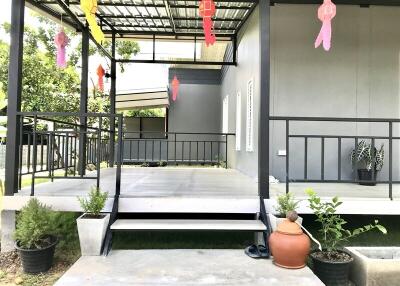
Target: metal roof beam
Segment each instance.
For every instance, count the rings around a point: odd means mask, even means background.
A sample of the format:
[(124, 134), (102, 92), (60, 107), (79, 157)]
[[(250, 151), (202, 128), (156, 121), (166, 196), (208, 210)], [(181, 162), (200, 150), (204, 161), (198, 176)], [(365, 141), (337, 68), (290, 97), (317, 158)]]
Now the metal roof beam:
[[(151, 8), (165, 8), (165, 4), (154, 4), (124, 3), (114, 3), (110, 2), (104, 3), (106, 2), (101, 2), (97, 4), (99, 5), (98, 6), (121, 7), (137, 7), (146, 8), (144, 7)], [(216, 2), (216, 8), (218, 9), (237, 10), (247, 10), (251, 8), (251, 6), (234, 6), (223, 4), (218, 4), (218, 2)], [(179, 8), (198, 9), (198, 5), (173, 4), (169, 4), (171, 9), (172, 8)], [(45, 4), (49, 5), (53, 4), (57, 4), (58, 0), (54, 0), (56, 1), (39, 1), (36, 3), (41, 4)], [(80, 5), (80, 1), (70, 1), (69, 5)], [(233, 2), (236, 3), (245, 2), (250, 4), (253, 3), (258, 3), (253, 1), (249, 2), (245, 1), (237, 1)], [(226, 3), (232, 3), (231, 1), (227, 1)]]

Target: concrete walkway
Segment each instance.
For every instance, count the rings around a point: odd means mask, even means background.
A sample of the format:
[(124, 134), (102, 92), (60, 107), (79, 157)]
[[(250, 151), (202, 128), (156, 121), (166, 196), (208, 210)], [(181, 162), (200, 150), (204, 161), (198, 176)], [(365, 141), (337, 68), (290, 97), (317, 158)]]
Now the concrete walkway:
[(117, 250), (111, 252), (108, 257), (81, 257), (60, 279), (55, 286), (79, 286), (92, 285), (103, 286), (126, 285), (145, 286), (152, 285), (156, 286), (165, 285), (237, 285), (244, 286), (248, 285), (257, 286), (274, 285), (317, 286), (324, 285), (312, 272), (308, 267), (298, 270), (288, 270), (274, 266), (271, 260), (255, 260), (247, 257), (242, 250)]

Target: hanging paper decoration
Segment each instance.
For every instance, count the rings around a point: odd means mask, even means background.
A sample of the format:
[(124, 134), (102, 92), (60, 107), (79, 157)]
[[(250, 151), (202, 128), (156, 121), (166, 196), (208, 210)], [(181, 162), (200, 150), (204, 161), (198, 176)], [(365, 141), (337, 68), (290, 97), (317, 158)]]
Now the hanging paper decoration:
[(178, 95), (179, 87), (180, 83), (176, 75), (174, 77), (171, 86), (172, 84), (172, 92), (173, 98), (172, 96), (173, 101), (176, 101)]
[(322, 43), (323, 44), (323, 48), (327, 51), (329, 51), (331, 46), (331, 33), (332, 35), (331, 20), (335, 17), (336, 13), (336, 5), (331, 2), (331, 0), (324, 0), (324, 3), (319, 7), (318, 12), (318, 17), (321, 22), (322, 22), (322, 26), (320, 31), (316, 39), (315, 44), (315, 48), (318, 48), (321, 44)]
[(98, 87), (99, 91), (104, 92), (104, 83), (103, 78), (105, 75), (105, 71), (101, 64), (100, 64), (97, 69), (98, 83)]
[(96, 18), (97, 4), (97, 0), (81, 0), (80, 4), (82, 9), (85, 14), (86, 19), (88, 23), (92, 34), (95, 40), (99, 43), (101, 43), (105, 38), (104, 34), (101, 29), (97, 23)]
[(215, 14), (216, 8), (215, 9), (215, 4), (213, 0), (201, 0), (200, 2), (199, 9), (199, 13), (200, 15), (203, 19), (203, 28), (205, 39), (205, 40), (207, 47), (214, 44), (216, 40), (216, 37), (213, 30), (214, 24), (212, 18)]
[(69, 39), (65, 33), (63, 28), (61, 27), (59, 32), (55, 35), (54, 41), (57, 48), (56, 62), (58, 67), (63, 68), (67, 67), (66, 66), (66, 47), (69, 43)]

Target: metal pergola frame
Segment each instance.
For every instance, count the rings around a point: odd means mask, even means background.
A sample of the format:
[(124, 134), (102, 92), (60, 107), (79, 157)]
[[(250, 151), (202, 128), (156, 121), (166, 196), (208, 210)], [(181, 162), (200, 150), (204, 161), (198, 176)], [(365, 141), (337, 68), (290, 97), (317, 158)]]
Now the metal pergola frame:
[[(260, 72), (260, 91), (258, 146), (263, 146), (258, 151), (259, 194), (261, 198), (269, 198), (269, 154), (270, 90), (270, 6), (274, 4), (320, 4), (323, 0), (244, 0), (240, 1), (216, 0), (217, 10), (230, 17), (231, 24), (223, 26), (227, 19), (217, 13), (214, 20), (218, 23), (216, 31), (217, 40), (231, 41), (233, 49), (232, 61), (226, 62), (210, 62), (196, 61), (196, 51), (192, 61), (157, 60), (153, 49), (153, 58), (149, 60), (122, 60), (116, 58), (115, 45), (117, 38), (142, 38), (153, 40), (153, 47), (156, 39), (184, 40), (197, 42), (203, 39), (201, 29), (194, 29), (190, 21), (199, 22), (198, 15), (190, 15), (187, 11), (197, 9), (198, 1), (168, 0), (99, 0), (99, 13), (97, 17), (107, 37), (111, 38), (112, 44), (111, 52), (107, 51), (100, 45), (96, 43), (97, 46), (111, 62), (111, 106), (110, 115), (115, 114), (116, 78), (116, 62), (138, 62), (170, 64), (201, 64), (232, 65), (236, 64), (236, 51), (238, 34), (255, 7), (259, 6)], [(60, 19), (63, 15), (63, 22), (75, 29), (82, 34), (81, 100), (80, 104), (81, 124), (81, 134), (85, 133), (88, 92), (88, 63), (89, 39), (93, 39), (82, 17), (82, 12), (72, 8), (80, 3), (76, 0), (12, 0), (10, 60), (9, 68), (8, 105), (7, 115), (8, 119), (6, 163), (6, 175), (5, 195), (13, 195), (18, 189), (18, 151), (20, 144), (20, 122), (22, 82), (23, 43), (25, 3), (37, 9), (54, 19)], [(106, 10), (107, 5), (112, 7), (114, 13), (127, 8), (137, 9), (139, 15), (124, 15), (124, 21), (135, 21), (135, 25), (120, 27), (113, 26), (115, 16), (103, 13), (102, 9)], [(366, 6), (373, 5), (400, 6), (400, 0), (336, 0), (335, 4), (344, 4)], [(187, 30), (181, 30), (179, 25), (175, 25), (175, 21), (187, 22)], [(182, 18), (174, 14), (180, 9), (187, 10)], [(151, 27), (158, 21), (163, 21), (164, 25), (157, 28)], [(154, 9), (152, 16), (144, 15), (150, 9)], [(115, 135), (115, 127), (113, 122), (109, 128)], [(114, 154), (110, 155), (110, 165), (114, 164)], [(85, 138), (81, 138), (82, 146), (85, 146)], [(168, 13), (162, 13), (160, 9), (164, 9)], [(234, 25), (234, 29), (229, 30), (230, 25)], [(83, 174), (85, 166), (80, 166)], [(54, 9), (55, 4), (59, 9)]]
[[(215, 0), (217, 12), (214, 18), (214, 31), (218, 42), (230, 42), (234, 50), (232, 58), (215, 61), (197, 60), (196, 45), (204, 39), (202, 21), (198, 11), (198, 1), (168, 0), (101, 0), (98, 4), (97, 20), (106, 37), (113, 39), (145, 39), (153, 41), (153, 59), (118, 59), (100, 45), (90, 36), (93, 41), (106, 57), (112, 61), (127, 63), (189, 64), (194, 65), (236, 65), (236, 45), (238, 34), (246, 21), (257, 5), (259, 0), (230, 1), (226, 0)], [(25, 0), (29, 6), (50, 16), (54, 19), (61, 19), (69, 26), (80, 32), (87, 28), (85, 16), (80, 7), (80, 1), (76, 0)], [(188, 41), (194, 44), (194, 55), (192, 59), (177, 60), (171, 59), (156, 59), (155, 41)]]

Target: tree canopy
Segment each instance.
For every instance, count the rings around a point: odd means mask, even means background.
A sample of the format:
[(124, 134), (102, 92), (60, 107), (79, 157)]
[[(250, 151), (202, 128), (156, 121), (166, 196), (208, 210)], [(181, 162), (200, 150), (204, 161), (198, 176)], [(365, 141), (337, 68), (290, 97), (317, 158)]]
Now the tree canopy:
[[(29, 25), (25, 25), (24, 36), (24, 41), (22, 91), (22, 111), (55, 112), (75, 112), (79, 111), (80, 92), (80, 73), (77, 67), (80, 61), (81, 48), (82, 42), (76, 40), (71, 42), (68, 47), (69, 54), (67, 67), (63, 69), (57, 68), (55, 63), (56, 49), (54, 42), (54, 38), (59, 29), (58, 25), (50, 20), (39, 15), (35, 15), (41, 24), (37, 27), (33, 27)], [(5, 42), (0, 40), (0, 96), (7, 94), (8, 76), (9, 52), (9, 45)], [(88, 109), (89, 112), (108, 112), (110, 104), (108, 94), (101, 94), (94, 85), (93, 92), (89, 94)], [(136, 55), (140, 50), (138, 43), (133, 41), (116, 41), (116, 52), (123, 58), (129, 58), (133, 55)], [(78, 36), (76, 32), (65, 29), (66, 33), (71, 40)], [(90, 55), (94, 55), (98, 52), (95, 46), (91, 45), (89, 50)], [(5, 23), (2, 28), (8, 33), (10, 32), (10, 23)], [(110, 42), (105, 42), (104, 47), (109, 50), (111, 46)]]

